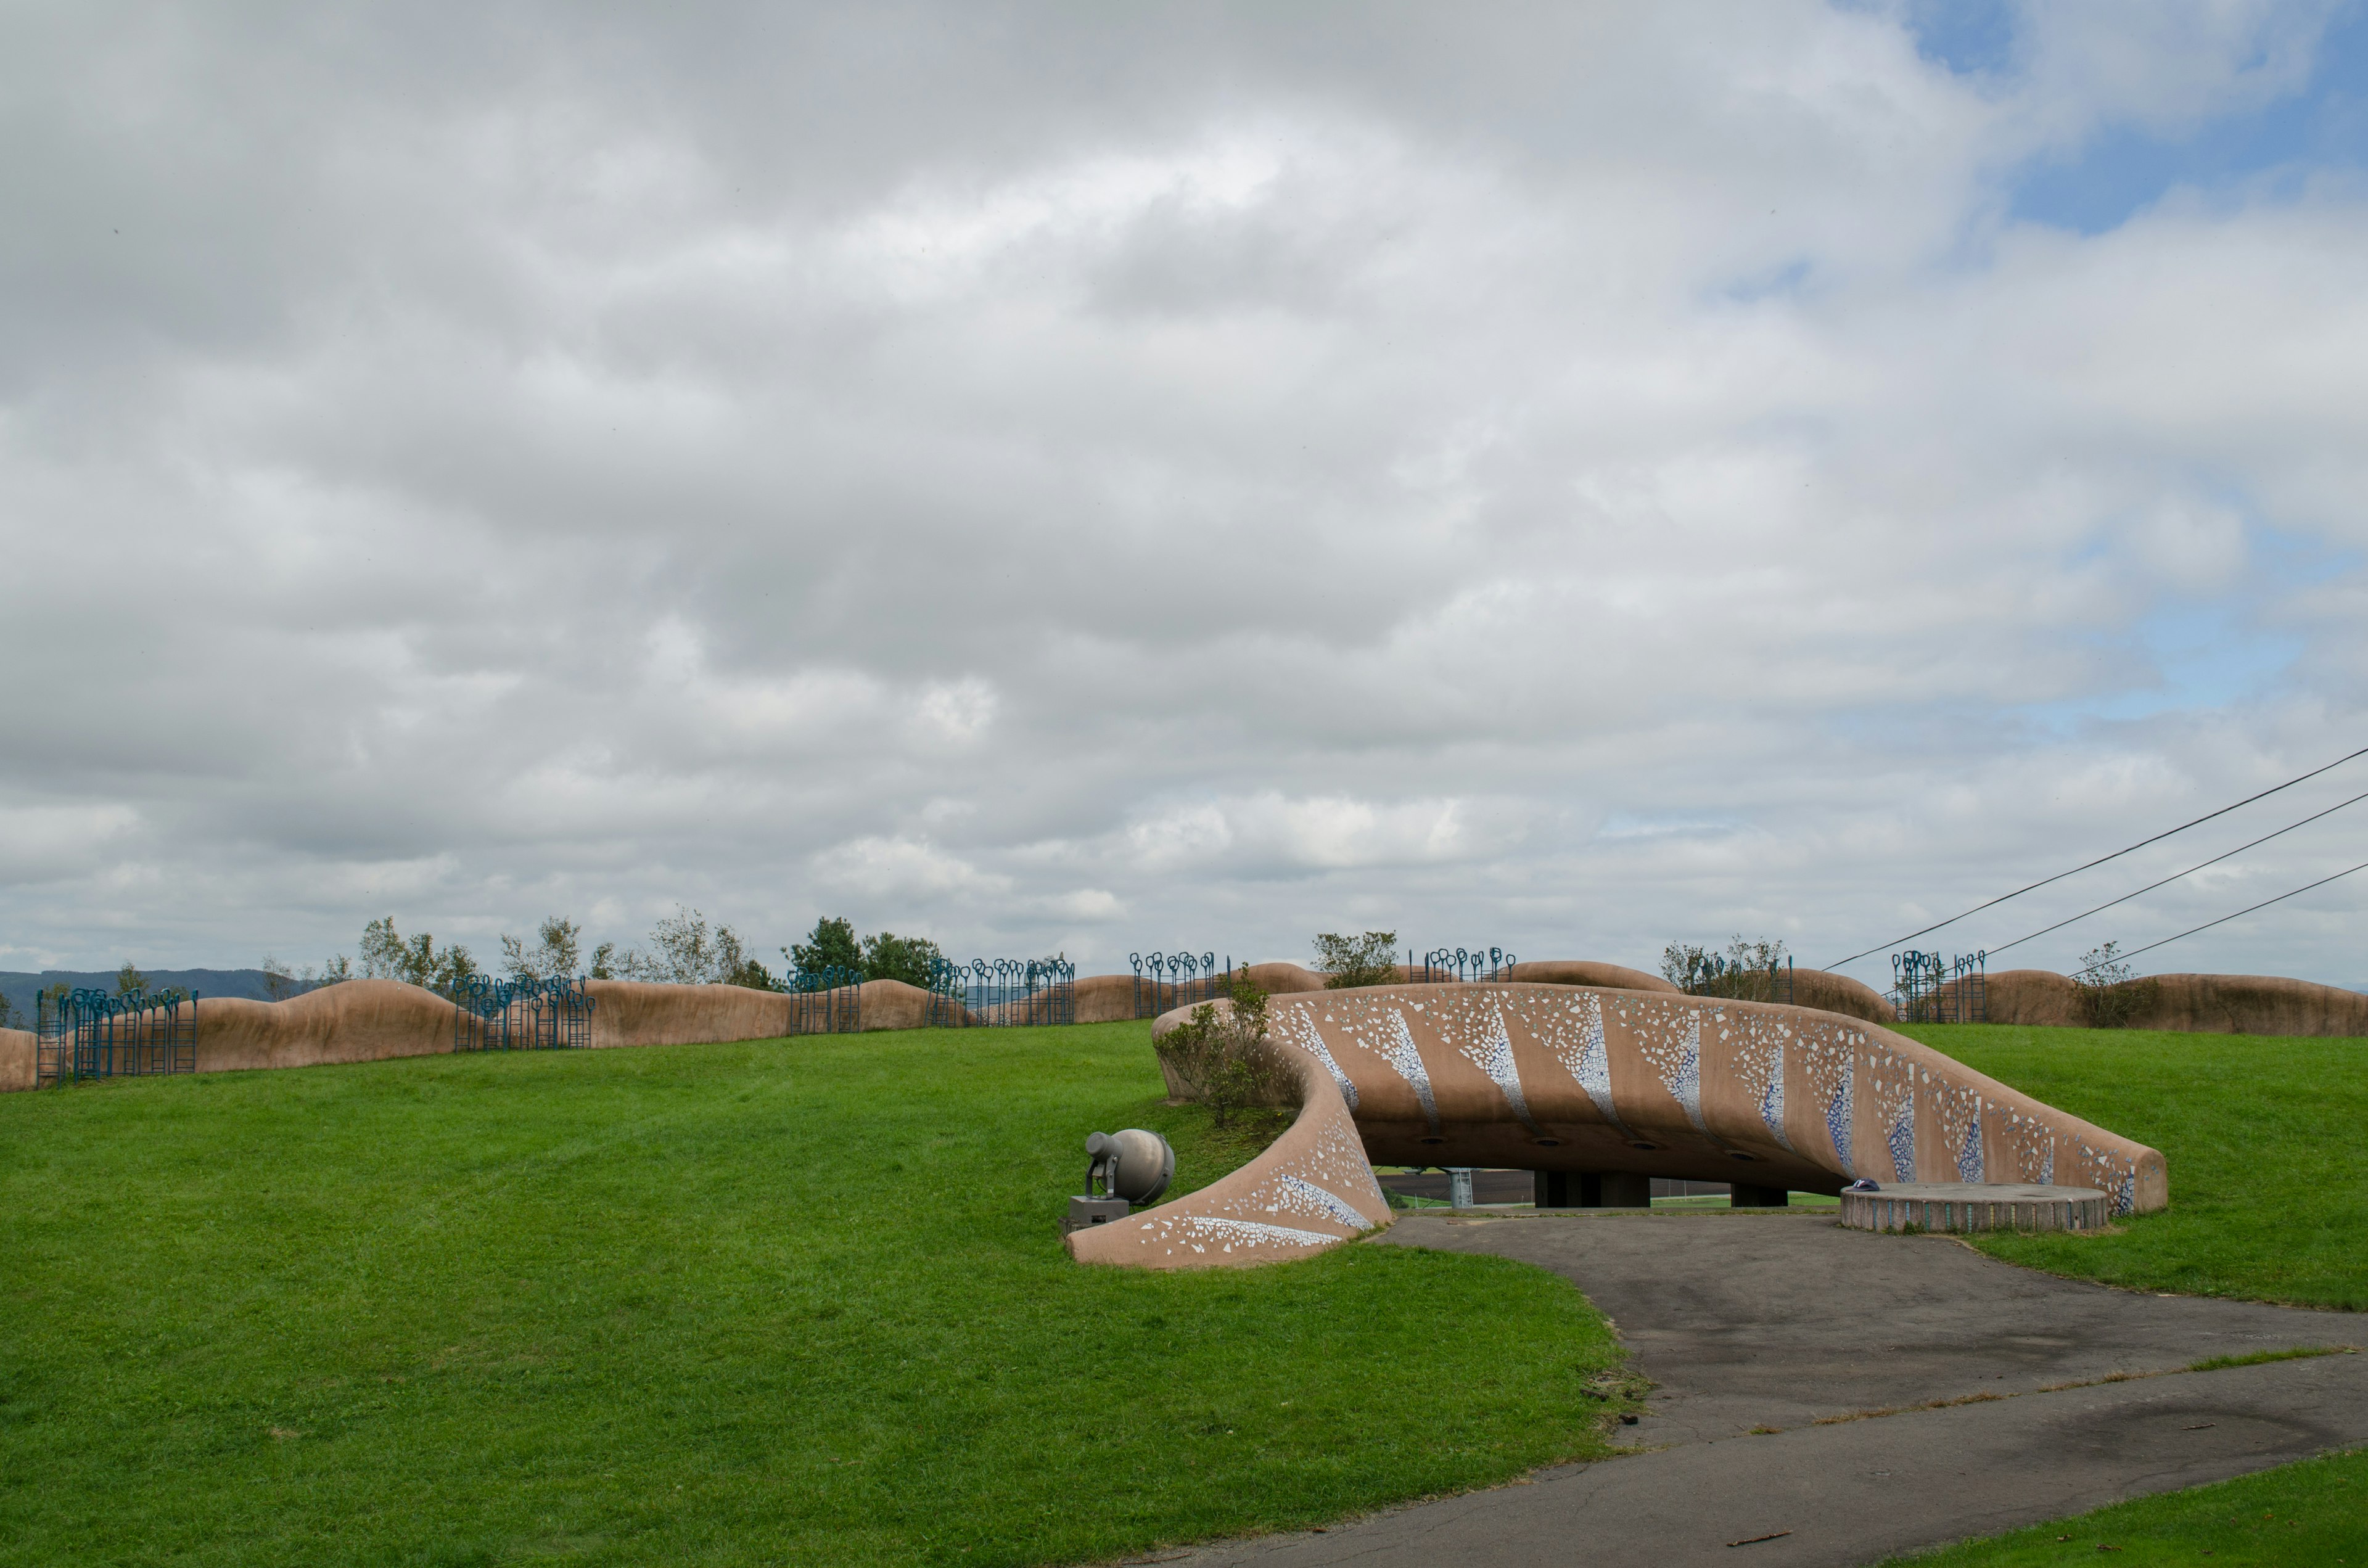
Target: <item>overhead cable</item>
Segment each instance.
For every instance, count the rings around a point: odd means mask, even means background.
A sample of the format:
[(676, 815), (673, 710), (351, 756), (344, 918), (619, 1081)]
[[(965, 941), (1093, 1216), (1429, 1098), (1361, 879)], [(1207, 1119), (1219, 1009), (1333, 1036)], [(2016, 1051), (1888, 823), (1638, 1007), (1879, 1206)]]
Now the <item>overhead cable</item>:
[(1952, 925), (1967, 916), (2117, 858), (2279, 792), (2361, 756), (2368, 755), (2366, 746), (2311, 771), (2126, 847), (1981, 903), (1933, 925), (1876, 945), (1825, 966), (1829, 970)]
[(2362, 863), (2215, 920), (2133, 950), (2128, 953), (2116, 953), (2116, 960), (2125, 960), (2259, 910), (2364, 869), (2368, 869), (2368, 861)]
[(2298, 828), (2368, 798), (2368, 793), (2362, 793), (2294, 824), (2113, 900), (2002, 945), (1985, 949), (1990, 956), (2002, 952), (2142, 895)]

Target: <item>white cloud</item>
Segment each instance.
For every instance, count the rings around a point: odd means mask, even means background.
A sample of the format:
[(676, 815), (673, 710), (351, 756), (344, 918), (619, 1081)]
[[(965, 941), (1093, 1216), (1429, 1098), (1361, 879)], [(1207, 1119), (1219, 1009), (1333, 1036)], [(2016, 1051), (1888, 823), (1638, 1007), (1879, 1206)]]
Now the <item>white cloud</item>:
[[(1068, 950), (1091, 966), (1149, 944), (1296, 955), (1307, 932), (1366, 921), (1407, 936), (1648, 961), (1664, 940), (1767, 928), (1826, 958), (2334, 756), (2361, 720), (2368, 193), (2341, 170), (2158, 200), (2096, 237), (2008, 222), (2009, 173), (2131, 124), (2193, 135), (2305, 80), (2323, 7), (2027, 11), (2012, 68), (1968, 79), (1920, 58), (1896, 10), (1775, 4), (1728, 11), (1375, 12), (1346, 51), (1329, 13), (1030, 12), (973, 30), (961, 10), (716, 8), (627, 21), (597, 48), (572, 17), (403, 11), (260, 30), (226, 14), (53, 17), (1, 63), (0, 149), (22, 219), (0, 234), (0, 533), (19, 594), (0, 623), (0, 940), (96, 963), (325, 953), (380, 912), (472, 938), (570, 909), (625, 940), (681, 899), (769, 946), (828, 911), (991, 951)], [(2182, 962), (2368, 979), (2313, 915), (2230, 928)], [(2294, 883), (2368, 839), (2340, 817), (2257, 862)], [(2167, 935), (2185, 907), (2169, 895), (2115, 928)]]

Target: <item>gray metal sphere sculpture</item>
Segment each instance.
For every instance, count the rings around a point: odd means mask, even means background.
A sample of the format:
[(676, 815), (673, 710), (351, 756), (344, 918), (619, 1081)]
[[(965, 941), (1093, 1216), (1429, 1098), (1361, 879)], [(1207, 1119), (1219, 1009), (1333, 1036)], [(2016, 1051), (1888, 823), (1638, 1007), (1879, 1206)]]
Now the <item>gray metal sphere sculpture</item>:
[(1090, 1161), (1087, 1182), (1089, 1193), (1099, 1182), (1101, 1191), (1137, 1206), (1156, 1202), (1172, 1181), (1176, 1162), (1174, 1151), (1162, 1135), (1134, 1128), (1111, 1134), (1094, 1132), (1085, 1141)]

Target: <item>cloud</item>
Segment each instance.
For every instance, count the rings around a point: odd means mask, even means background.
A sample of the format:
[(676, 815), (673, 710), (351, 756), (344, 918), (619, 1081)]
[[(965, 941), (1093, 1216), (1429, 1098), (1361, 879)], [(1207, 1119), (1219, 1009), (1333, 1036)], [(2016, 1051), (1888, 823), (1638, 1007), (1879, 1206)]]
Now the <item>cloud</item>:
[[(2343, 167), (2167, 193), (2096, 235), (2015, 220), (2015, 180), (2127, 124), (2189, 138), (2312, 86), (2325, 7), (2212, 5), (2084, 18), (2032, 6), (1980, 70), (1933, 58), (1906, 9), (1782, 4), (1690, 14), (1543, 7), (1491, 14), (914, 6), (322, 13), (282, 27), (165, 9), (62, 13), (23, 28), (0, 77), (0, 153), (20, 217), (0, 238), (0, 533), (17, 593), (1, 621), (1, 941), (87, 963), (325, 955), (378, 913), (483, 943), (558, 909), (628, 942), (682, 901), (771, 946), (828, 912), (988, 952), (1066, 951), (1091, 968), (1148, 945), (1299, 956), (1308, 932), (1371, 923), (1406, 937), (1649, 962), (1663, 942), (1765, 929), (1825, 960), (2314, 766), (2361, 726), (2368, 194)], [(2201, 966), (2365, 979), (2324, 920), (2287, 906), (2169, 956)], [(2248, 864), (2297, 884), (2368, 840), (2340, 816)], [(2178, 930), (2184, 888), (2115, 916), (2128, 941)]]

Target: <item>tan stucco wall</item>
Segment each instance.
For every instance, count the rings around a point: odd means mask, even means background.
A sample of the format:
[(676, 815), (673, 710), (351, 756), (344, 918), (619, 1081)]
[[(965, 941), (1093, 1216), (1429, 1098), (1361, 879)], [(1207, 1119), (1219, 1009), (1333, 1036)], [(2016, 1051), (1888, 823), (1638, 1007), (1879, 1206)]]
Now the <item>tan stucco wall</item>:
[[(2143, 1002), (2127, 1024), (2132, 1028), (2288, 1036), (2368, 1037), (2368, 994), (2288, 978), (2173, 972), (2129, 982)], [(1987, 983), (1987, 1015), (1989, 1022), (2034, 1026), (2079, 1026), (2079, 988), (2067, 977), (2042, 970), (2015, 970), (1990, 975)]]
[(421, 988), (389, 980), (362, 980), (337, 984), (277, 1004), (240, 998), (205, 998), (195, 1005), (196, 1070), (205, 1072), (361, 1062), (450, 1051), (456, 1010), (451, 1003)]
[(1793, 1005), (1847, 1015), (1871, 1022), (1886, 1023), (1896, 1020), (1896, 1010), (1881, 994), (1853, 978), (1827, 971), (1800, 968), (1792, 976)]
[(1540, 960), (1518, 963), (1510, 967), (1509, 978), (1515, 981), (1679, 994), (1679, 989), (1661, 976), (1614, 964), (1584, 960)]
[(0, 1092), (34, 1089), (37, 1085), (36, 1036), (30, 1031), (0, 1028)]
[[(199, 1072), (366, 1061), (450, 1051), (455, 1008), (440, 996), (394, 981), (356, 981), (276, 1004), (233, 998), (206, 998), (196, 1009)], [(2368, 1038), (2368, 995), (2276, 977), (2173, 974), (2147, 978), (2153, 1000), (2131, 1021), (2135, 1028)], [(588, 1043), (598, 1048), (776, 1038), (798, 1029), (793, 1009), (814, 1005), (780, 994), (737, 987), (591, 981)], [(1987, 978), (1988, 1017), (1995, 1023), (2076, 1025), (2078, 987), (2052, 971), (2018, 969)], [(1666, 995), (1679, 994), (1659, 976), (1610, 963), (1546, 960), (1515, 966), (1518, 981)], [(1796, 1005), (1874, 1023), (1890, 1022), (1892, 1011), (1881, 996), (1854, 979), (1803, 969), (1793, 975)], [(860, 1026), (866, 1032), (922, 1027), (929, 1018), (929, 993), (894, 980), (862, 984)], [(1084, 977), (1076, 983), (1076, 1021), (1104, 1022), (1133, 1017), (1136, 982), (1131, 974)], [(35, 1043), (29, 1031), (0, 1029), (0, 1092), (35, 1086)], [(1325, 976), (1296, 963), (1248, 965), (1240, 972), (1277, 997), (1322, 993)]]

